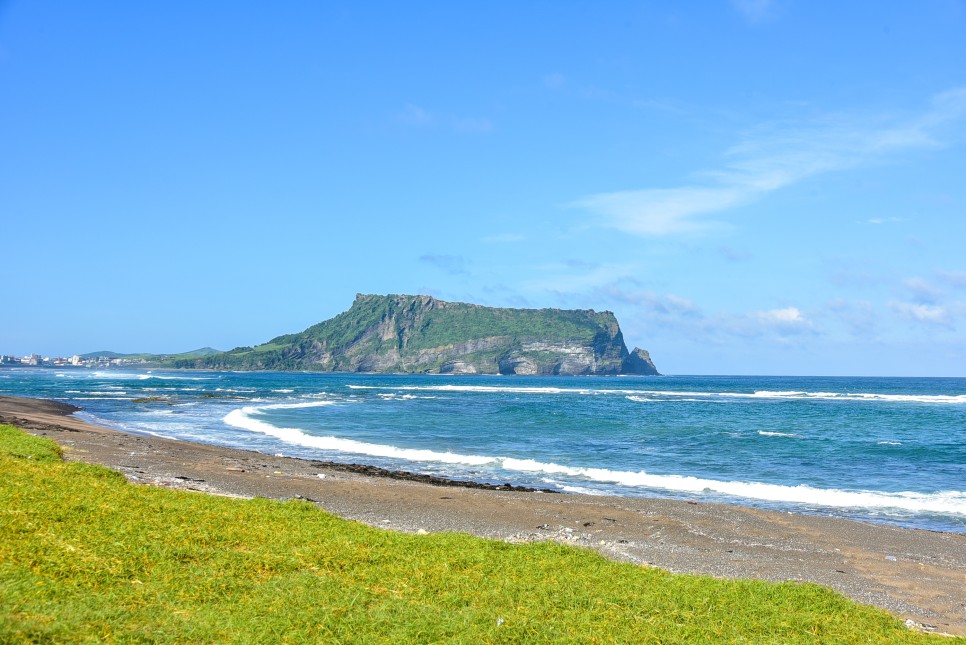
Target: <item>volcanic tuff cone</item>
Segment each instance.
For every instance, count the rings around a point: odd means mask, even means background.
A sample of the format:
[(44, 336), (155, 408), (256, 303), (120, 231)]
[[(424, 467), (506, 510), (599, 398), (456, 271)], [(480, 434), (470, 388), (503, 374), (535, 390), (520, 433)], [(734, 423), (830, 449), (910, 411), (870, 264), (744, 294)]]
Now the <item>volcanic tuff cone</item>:
[(280, 336), (256, 347), (242, 347), (223, 353), (174, 363), (178, 367), (228, 369), (301, 370), (351, 372), (557, 375), (604, 374), (659, 374), (645, 349), (628, 353), (616, 317), (608, 311), (581, 310), (496, 308), (464, 303), (445, 302), (429, 296), (358, 294), (351, 309), (298, 333)]

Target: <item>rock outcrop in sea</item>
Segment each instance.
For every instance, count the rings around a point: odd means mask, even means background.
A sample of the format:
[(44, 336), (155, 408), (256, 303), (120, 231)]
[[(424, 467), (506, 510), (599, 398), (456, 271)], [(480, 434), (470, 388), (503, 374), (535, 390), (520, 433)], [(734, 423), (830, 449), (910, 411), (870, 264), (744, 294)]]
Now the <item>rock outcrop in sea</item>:
[(647, 351), (637, 348), (629, 353), (614, 313), (583, 310), (495, 308), (466, 303), (448, 302), (424, 295), (358, 295), (350, 309), (300, 333), (281, 336), (254, 347), (242, 347), (226, 352), (173, 363), (177, 367), (262, 370), (304, 370), (336, 372), (557, 375), (659, 374)]

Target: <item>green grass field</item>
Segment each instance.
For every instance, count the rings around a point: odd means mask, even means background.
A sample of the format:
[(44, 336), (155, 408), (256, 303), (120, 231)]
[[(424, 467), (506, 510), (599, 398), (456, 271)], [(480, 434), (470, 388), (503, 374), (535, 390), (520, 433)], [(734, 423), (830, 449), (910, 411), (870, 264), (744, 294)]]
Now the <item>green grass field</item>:
[(408, 535), (375, 529), (328, 514), (303, 501), (241, 500), (128, 484), (120, 474), (102, 467), (62, 461), (58, 445), (8, 426), (0, 426), (0, 642), (214, 642), (263, 643), (286, 642), (661, 642), (791, 642), (816, 643), (951, 642), (908, 631), (899, 620), (815, 585), (716, 580), (612, 562), (594, 553), (551, 543), (517, 545), (454, 534)]

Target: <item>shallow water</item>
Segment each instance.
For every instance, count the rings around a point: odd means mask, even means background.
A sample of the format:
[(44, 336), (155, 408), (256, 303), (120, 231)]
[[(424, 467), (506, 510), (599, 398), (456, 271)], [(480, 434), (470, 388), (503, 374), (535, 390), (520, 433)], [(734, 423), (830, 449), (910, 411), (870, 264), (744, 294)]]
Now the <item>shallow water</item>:
[(450, 477), (526, 485), (593, 494), (671, 497), (833, 515), (966, 534), (966, 379), (773, 377), (482, 377), (149, 371), (27, 368), (0, 369), (0, 393), (62, 400), (85, 408), (78, 416), (118, 429), (302, 457), (371, 464)]

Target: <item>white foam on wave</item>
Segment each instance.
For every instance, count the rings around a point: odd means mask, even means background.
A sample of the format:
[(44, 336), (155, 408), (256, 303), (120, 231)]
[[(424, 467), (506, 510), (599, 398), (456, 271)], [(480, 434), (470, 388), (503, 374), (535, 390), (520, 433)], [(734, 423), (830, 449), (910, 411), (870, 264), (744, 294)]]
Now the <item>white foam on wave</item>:
[(166, 376), (151, 374), (144, 374), (140, 375), (136, 375), (137, 380), (148, 380), (152, 379), (163, 380), (185, 380), (192, 381), (215, 380), (217, 379), (214, 377), (200, 377), (178, 376)]
[(756, 432), (761, 436), (776, 437), (798, 438), (802, 438), (801, 435), (796, 434), (792, 433), (788, 433), (769, 431), (762, 431), (760, 430)]
[(599, 395), (622, 395), (631, 401), (648, 403), (659, 401), (665, 398), (684, 399), (694, 401), (710, 401), (732, 399), (826, 400), (961, 404), (966, 404), (966, 395), (938, 395), (832, 392), (778, 391), (763, 390), (752, 392), (719, 392), (586, 388), (534, 387), (466, 385), (441, 385), (413, 386), (385, 386), (347, 385), (351, 389), (367, 390), (426, 391), (480, 393), (493, 393)]
[(331, 401), (302, 401), (304, 402), (285, 403), (281, 403), (258, 407), (248, 406), (247, 407), (259, 412), (266, 410), (287, 409), (297, 409), (329, 406), (335, 403)]
[[(133, 397), (126, 397), (104, 396), (95, 396), (79, 397), (75, 396), (70, 398), (73, 400), (87, 400), (106, 401), (110, 400), (125, 401), (131, 401)], [(108, 394), (114, 394), (113, 392)]]
[(578, 480), (565, 485), (576, 486), (581, 481), (615, 484), (623, 487), (656, 489), (674, 492), (709, 493), (748, 499), (843, 508), (892, 509), (914, 512), (946, 513), (966, 516), (966, 491), (949, 490), (932, 493), (826, 489), (803, 485), (794, 486), (744, 481), (721, 481), (681, 475), (650, 474), (644, 471), (624, 471), (601, 468), (577, 467), (526, 459), (477, 455), (467, 455), (423, 449), (412, 449), (327, 436), (310, 435), (297, 428), (279, 427), (252, 417), (267, 410), (318, 407), (336, 404), (330, 400), (258, 406), (247, 406), (234, 410), (223, 418), (226, 423), (237, 428), (272, 436), (284, 442), (312, 448), (402, 460), (495, 467), (510, 471), (568, 477)]
[(325, 450), (332, 450), (357, 454), (414, 461), (472, 465), (482, 465), (492, 463), (493, 458), (421, 449), (411, 449), (340, 438), (333, 436), (320, 436), (310, 435), (297, 428), (278, 427), (250, 416), (271, 409), (284, 409), (327, 406), (335, 403), (330, 401), (309, 402), (260, 406), (248, 406), (232, 411), (223, 418), (226, 423), (235, 427), (275, 437), (287, 443)]
[(716, 403), (722, 403), (725, 401), (706, 397), (702, 398), (694, 393), (664, 393), (659, 396), (652, 393), (650, 396), (629, 395), (624, 398), (630, 401), (644, 403), (651, 403), (666, 402), (669, 397), (678, 402)]
[(618, 471), (595, 468), (572, 467), (529, 460), (503, 459), (503, 467), (510, 470), (584, 478), (598, 482), (690, 493), (715, 493), (751, 499), (846, 508), (890, 508), (916, 512), (928, 512), (966, 515), (966, 491), (942, 491), (934, 493), (900, 492), (890, 493), (880, 491), (824, 489), (804, 485), (792, 486), (754, 482), (712, 480), (682, 475), (655, 475), (644, 472)]
[[(116, 380), (138, 380), (143, 381), (152, 379), (163, 380), (187, 380), (192, 381), (215, 380), (221, 377), (184, 376), (158, 375), (151, 373), (137, 373), (106, 371), (96, 371), (82, 374), (81, 373), (80, 378), (93, 379)], [(68, 375), (68, 378), (73, 378), (73, 375)]]
[(381, 386), (347, 385), (351, 389), (374, 390), (421, 391), (461, 392), (496, 393), (520, 393), (543, 394), (592, 394), (618, 392), (617, 390), (602, 390), (579, 388), (533, 387), (491, 386), (456, 385), (408, 386)]
[(749, 396), (755, 398), (788, 399), (807, 399), (830, 400), (863, 401), (903, 402), (924, 403), (966, 404), (966, 394), (960, 395), (928, 395), (865, 393), (810, 392), (796, 391), (765, 391), (757, 391), (750, 395), (732, 395), (736, 396)]
[(571, 493), (595, 496), (602, 496), (606, 494), (599, 491), (578, 486), (565, 485), (561, 484), (556, 484), (562, 491)]
[(431, 396), (422, 396), (410, 394), (400, 394), (392, 392), (388, 393), (378, 393), (377, 396), (385, 400), (414, 400), (418, 399), (423, 400), (431, 400), (436, 399), (439, 397)]

